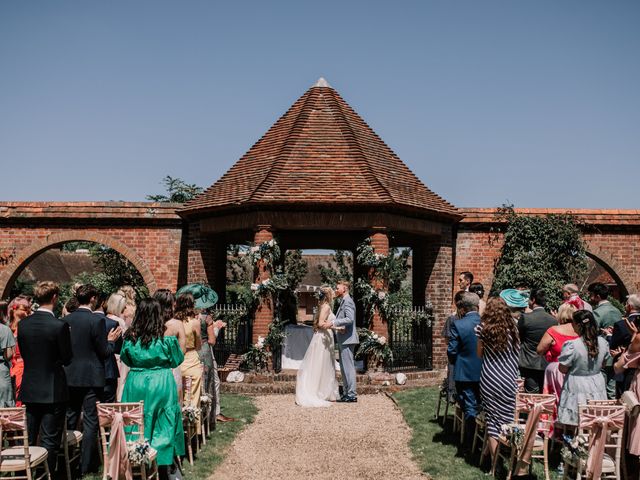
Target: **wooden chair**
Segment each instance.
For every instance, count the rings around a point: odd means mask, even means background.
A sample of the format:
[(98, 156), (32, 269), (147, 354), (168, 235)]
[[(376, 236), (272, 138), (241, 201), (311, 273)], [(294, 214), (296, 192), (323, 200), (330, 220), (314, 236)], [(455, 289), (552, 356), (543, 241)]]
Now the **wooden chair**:
[[(14, 480), (28, 480), (51, 479), (47, 461), (48, 451), (42, 447), (29, 446), (25, 407), (0, 408), (0, 443), (2, 447), (0, 453), (0, 477), (10, 477)], [(9, 448), (4, 448), (6, 437), (10, 437), (10, 442), (13, 446)]]
[(202, 394), (201, 397), (201, 421), (202, 443), (204, 445), (206, 445), (206, 441), (211, 432), (211, 424), (213, 405), (213, 399), (207, 394)]
[[(125, 432), (128, 444), (145, 440), (144, 433), (144, 414), (139, 422), (126, 416), (126, 413), (138, 409), (144, 410), (144, 403), (141, 401), (134, 403), (103, 403), (97, 402), (97, 408), (100, 421), (100, 434), (103, 460), (103, 480), (108, 480), (107, 476), (109, 464), (108, 454), (110, 445), (111, 433), (111, 421), (104, 419), (116, 413), (123, 413)], [(144, 463), (137, 465), (132, 465), (132, 472), (134, 476), (143, 479), (158, 479), (157, 452), (151, 448), (150, 455), (151, 464), (148, 466)]]
[(464, 412), (460, 404), (456, 402), (455, 406), (453, 424), (453, 432), (460, 432), (460, 444), (464, 443), (465, 430), (466, 426), (465, 425)]
[[(62, 460), (64, 462), (66, 475), (67, 480), (72, 480), (74, 477), (72, 470), (77, 472), (80, 466), (81, 448), (81, 444), (83, 437), (82, 432), (75, 430), (69, 431), (67, 428), (66, 422), (63, 422), (63, 431), (60, 450), (58, 454), (58, 465), (60, 465)], [(75, 462), (75, 468), (71, 467)]]
[(475, 422), (475, 428), (474, 435), (471, 452), (473, 454), (476, 450), (478, 442), (479, 440), (481, 443), (481, 451), (479, 461), (479, 465), (482, 465), (483, 460), (487, 452), (486, 452), (488, 437), (488, 431), (486, 427), (486, 415), (484, 411), (476, 417)]
[[(193, 445), (195, 442), (196, 448), (195, 447), (196, 453), (199, 447), (197, 431), (197, 424), (200, 420), (191, 421), (183, 414), (183, 424), (185, 435), (185, 441), (187, 449), (187, 453), (190, 464), (194, 465), (194, 450)], [(183, 396), (184, 394), (183, 408), (191, 405), (191, 397), (192, 377), (188, 376), (183, 376)]]
[[(550, 404), (548, 407), (543, 407), (538, 421), (537, 432), (532, 448), (531, 460), (538, 459), (542, 459), (544, 464), (545, 479), (549, 480), (549, 434), (552, 424), (552, 416), (555, 406), (555, 395), (550, 395), (518, 393), (516, 399), (516, 408), (514, 418), (514, 423), (520, 426), (524, 429), (533, 404), (541, 402), (546, 402)], [(501, 458), (508, 467), (507, 480), (510, 479), (517, 462), (518, 448), (510, 443), (510, 440), (503, 437), (498, 438), (498, 448), (493, 459), (491, 472), (494, 477), (498, 460)]]
[(443, 424), (447, 421), (448, 409), (450, 403), (449, 398), (448, 382), (448, 378), (446, 376), (442, 384), (441, 384), (436, 405), (436, 409), (434, 413), (434, 417), (436, 421), (439, 421), (441, 416), (440, 411), (442, 406), (442, 402), (444, 402), (444, 411)]
[[(622, 480), (624, 449), (623, 451), (624, 421), (621, 421), (621, 427), (609, 422), (607, 436), (604, 446), (604, 454), (601, 459), (602, 467), (601, 479), (609, 479)], [(591, 401), (586, 405), (579, 405), (579, 416), (581, 420), (587, 415), (598, 417), (604, 417), (620, 415), (627, 411), (625, 407), (614, 401)], [(565, 459), (564, 479), (574, 478), (578, 480), (586, 477), (587, 460), (583, 458), (572, 457)], [(581, 422), (576, 434), (586, 436), (590, 446), (595, 432), (595, 428), (583, 426)], [(570, 470), (574, 475), (569, 475)]]

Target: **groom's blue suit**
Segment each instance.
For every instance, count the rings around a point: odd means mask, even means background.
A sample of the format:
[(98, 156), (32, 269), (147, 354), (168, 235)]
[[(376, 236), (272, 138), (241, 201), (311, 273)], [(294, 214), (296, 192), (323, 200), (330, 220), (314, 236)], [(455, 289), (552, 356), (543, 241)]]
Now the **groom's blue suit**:
[(355, 347), (359, 342), (355, 322), (355, 304), (349, 294), (345, 294), (341, 300), (333, 323), (335, 327), (344, 327), (344, 332), (337, 331), (336, 335), (339, 346), (340, 360), (340, 364), (343, 381), (343, 394), (348, 397), (355, 398), (357, 394), (356, 389), (356, 375), (354, 361), (354, 355)]

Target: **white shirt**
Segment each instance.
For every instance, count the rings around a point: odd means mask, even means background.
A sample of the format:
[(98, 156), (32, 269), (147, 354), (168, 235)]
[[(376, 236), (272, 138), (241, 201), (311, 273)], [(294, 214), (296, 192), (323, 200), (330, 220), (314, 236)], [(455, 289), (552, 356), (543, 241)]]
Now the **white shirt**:
[(37, 311), (41, 311), (49, 313), (53, 316), (55, 317), (55, 314), (49, 309), (43, 307), (39, 307), (37, 310)]

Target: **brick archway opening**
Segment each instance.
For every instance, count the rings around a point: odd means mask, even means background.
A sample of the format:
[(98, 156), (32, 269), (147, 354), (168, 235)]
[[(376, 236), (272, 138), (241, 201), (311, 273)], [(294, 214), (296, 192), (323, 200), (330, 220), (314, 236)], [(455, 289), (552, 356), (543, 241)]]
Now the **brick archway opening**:
[(12, 261), (0, 272), (0, 298), (6, 297), (9, 293), (12, 286), (20, 274), (32, 260), (45, 251), (70, 242), (83, 241), (104, 245), (115, 250), (132, 263), (141, 275), (149, 291), (153, 293), (157, 288), (157, 282), (145, 261), (134, 251), (124, 243), (114, 238), (104, 234), (75, 230), (51, 235), (24, 248), (16, 254)]
[[(587, 250), (586, 255), (599, 266), (603, 268), (606, 272), (617, 285), (619, 294), (621, 300), (624, 300), (629, 293), (629, 291), (625, 283), (624, 273), (619, 273), (620, 270), (613, 260), (605, 253), (599, 250), (597, 254)], [(627, 284), (632, 285), (632, 282)]]

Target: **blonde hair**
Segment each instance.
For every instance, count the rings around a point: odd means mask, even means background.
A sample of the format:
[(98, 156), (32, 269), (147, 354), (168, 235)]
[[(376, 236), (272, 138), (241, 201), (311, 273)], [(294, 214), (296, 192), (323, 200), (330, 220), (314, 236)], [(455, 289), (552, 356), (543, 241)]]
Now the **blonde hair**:
[(559, 308), (556, 317), (557, 320), (560, 325), (572, 322), (573, 313), (577, 311), (574, 305), (567, 303), (563, 303)]
[(321, 297), (318, 300), (318, 311), (314, 317), (313, 326), (314, 330), (317, 330), (319, 326), (320, 311), (323, 305), (328, 304), (330, 309), (334, 298), (334, 293), (333, 289), (327, 286), (322, 286), (320, 289), (320, 293)]
[(106, 305), (106, 314), (111, 314), (120, 317), (124, 310), (127, 303), (126, 298), (122, 295), (118, 293), (113, 293), (108, 299)]

